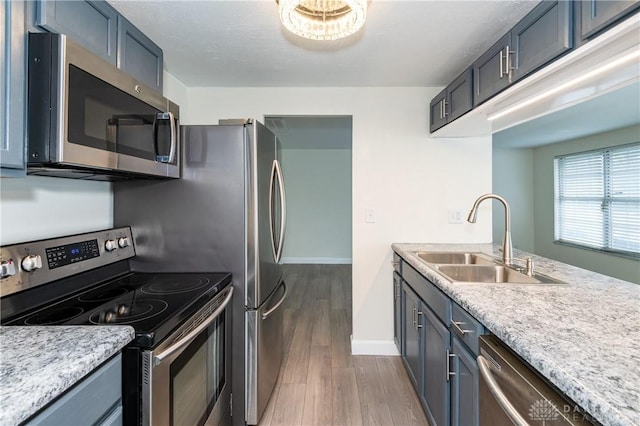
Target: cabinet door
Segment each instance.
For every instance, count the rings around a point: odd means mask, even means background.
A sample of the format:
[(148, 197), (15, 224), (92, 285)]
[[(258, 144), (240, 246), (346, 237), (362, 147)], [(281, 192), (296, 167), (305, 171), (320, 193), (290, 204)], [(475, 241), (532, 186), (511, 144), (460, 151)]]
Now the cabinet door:
[(473, 105), (473, 93), (472, 68), (470, 68), (452, 82), (447, 88), (447, 102), (448, 106), (446, 113), (447, 122), (451, 122), (472, 109)]
[(504, 89), (510, 84), (509, 77), (509, 73), (506, 66), (506, 61), (507, 53), (511, 51), (511, 32), (503, 37), (474, 63), (473, 68), (473, 76), (474, 80), (473, 85), (474, 94), (473, 99), (473, 104), (475, 107)]
[(399, 353), (403, 355), (402, 347), (401, 343), (403, 339), (402, 338), (402, 324), (404, 323), (403, 319), (402, 310), (403, 303), (402, 302), (402, 279), (398, 273), (394, 272), (393, 275), (394, 307), (394, 341)]
[(420, 303), (416, 294), (407, 286), (402, 286), (405, 306), (404, 313), (404, 322), (405, 336), (403, 358), (411, 379), (416, 389), (418, 394), (422, 394), (421, 369), (420, 346), (421, 325), (420, 322), (421, 318)]
[(118, 49), (117, 66), (130, 74), (144, 84), (162, 94), (163, 86), (163, 53), (159, 46), (158, 46), (128, 21), (121, 16), (118, 19)]
[(37, 11), (37, 25), (52, 32), (66, 34), (74, 40), (116, 66), (117, 17), (118, 13), (105, 1), (77, 0), (70, 1), (66, 0), (39, 0)]
[(2, 169), (1, 176), (25, 176), (25, 131), (26, 65), (26, 37), (24, 9), (26, 3), (14, 1), (3, 1), (0, 5), (0, 22), (9, 24), (0, 27), (0, 165)]
[(531, 12), (512, 29), (512, 38), (514, 54), (513, 60), (512, 80), (516, 81), (545, 65), (572, 47), (572, 2), (566, 1), (545, 1), (536, 6)]
[(581, 4), (581, 34), (583, 39), (591, 37), (628, 13), (640, 7), (640, 2), (636, 0), (584, 0), (580, 2)]
[(446, 112), (446, 103), (447, 93), (446, 89), (441, 92), (435, 97), (433, 99), (430, 104), (430, 132), (433, 132), (438, 129), (442, 127), (447, 123)]
[(423, 374), (424, 381), (422, 398), (424, 404), (427, 408), (427, 415), (431, 426), (445, 426), (449, 424), (450, 404), (449, 360), (450, 340), (450, 332), (429, 308), (423, 307), (424, 328), (423, 351), (424, 351)]
[[(75, 385), (27, 423), (28, 426), (43, 425), (95, 425), (99, 420), (111, 415), (121, 407), (121, 397), (122, 393), (121, 382), (122, 371), (121, 354), (117, 356), (95, 371), (91, 373)], [(119, 415), (115, 414), (115, 419), (111, 424), (117, 421)]]
[(458, 338), (454, 336), (452, 340), (452, 351), (451, 366), (453, 374), (451, 378), (451, 426), (475, 426), (479, 425), (479, 378), (477, 364), (474, 356), (464, 346)]

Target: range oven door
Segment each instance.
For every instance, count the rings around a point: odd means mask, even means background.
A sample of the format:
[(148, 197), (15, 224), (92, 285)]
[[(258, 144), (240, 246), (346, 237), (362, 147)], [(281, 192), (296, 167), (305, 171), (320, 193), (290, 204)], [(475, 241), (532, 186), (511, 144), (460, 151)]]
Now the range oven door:
[(142, 361), (143, 378), (142, 383), (142, 425), (147, 426), (156, 425), (179, 426), (211, 426), (226, 425), (230, 423), (230, 398), (231, 380), (230, 349), (231, 335), (230, 331), (231, 313), (228, 305), (233, 293), (233, 286), (228, 286), (208, 304), (168, 338), (156, 350), (143, 352)]

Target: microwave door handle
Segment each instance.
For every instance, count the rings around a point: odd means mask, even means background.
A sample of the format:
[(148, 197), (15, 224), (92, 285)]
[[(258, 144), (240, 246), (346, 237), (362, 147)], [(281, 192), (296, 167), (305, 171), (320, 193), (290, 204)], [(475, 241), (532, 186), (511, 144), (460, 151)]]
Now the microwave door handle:
[(177, 144), (177, 133), (176, 128), (175, 117), (172, 112), (168, 112), (169, 117), (170, 121), (170, 132), (171, 142), (169, 156), (168, 163), (172, 163), (175, 159)]
[(508, 398), (495, 379), (490, 369), (489, 362), (486, 358), (481, 355), (477, 356), (477, 362), (482, 378), (484, 378), (491, 393), (505, 413), (512, 421), (517, 426), (530, 426), (530, 424), (522, 417), (511, 403)]
[[(153, 125), (154, 133), (154, 139), (156, 155), (157, 161), (164, 163), (170, 163), (174, 161), (176, 153), (177, 143), (177, 133), (174, 114), (171, 112), (164, 113), (157, 113), (155, 117)], [(170, 127), (170, 151), (168, 157), (160, 155), (158, 147), (158, 119), (165, 120), (169, 119)]]
[(204, 321), (181, 339), (159, 354), (153, 356), (153, 365), (157, 366), (165, 359), (192, 342), (195, 338), (215, 320), (224, 310), (230, 301), (233, 294), (233, 288), (231, 285), (225, 290), (229, 292), (220, 306)]

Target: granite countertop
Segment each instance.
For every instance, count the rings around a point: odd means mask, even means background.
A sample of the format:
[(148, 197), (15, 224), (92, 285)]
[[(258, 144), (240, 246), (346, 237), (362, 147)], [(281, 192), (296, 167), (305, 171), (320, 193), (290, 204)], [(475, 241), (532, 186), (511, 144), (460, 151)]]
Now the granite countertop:
[(34, 326), (23, 327), (5, 326), (0, 328), (0, 425), (16, 425), (28, 418), (115, 354), (134, 338), (134, 328), (127, 326)]
[(563, 281), (569, 285), (530, 285), (451, 283), (417, 257), (413, 252), (421, 250), (466, 251), (480, 251), (500, 257), (496, 246), (489, 244), (397, 244), (391, 245), (395, 252), (449, 296), (589, 414), (606, 426), (623, 426), (640, 425), (640, 285), (627, 282), (517, 250), (513, 250), (515, 258), (531, 257), (535, 263), (535, 271)]

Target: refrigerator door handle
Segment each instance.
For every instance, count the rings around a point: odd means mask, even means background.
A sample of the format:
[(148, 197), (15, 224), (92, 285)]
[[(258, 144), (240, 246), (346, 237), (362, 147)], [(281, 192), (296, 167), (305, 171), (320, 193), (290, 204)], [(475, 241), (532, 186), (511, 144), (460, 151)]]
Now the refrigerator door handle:
[(285, 233), (286, 225), (286, 200), (284, 184), (283, 176), (281, 166), (279, 161), (275, 159), (275, 168), (277, 175), (280, 197), (280, 204), (281, 202), (280, 211), (281, 216), (280, 221), (280, 233), (278, 243), (277, 255), (276, 259), (276, 263), (279, 263), (282, 255), (283, 245)]
[[(266, 320), (272, 313), (276, 311), (285, 300), (287, 295), (288, 289), (285, 282), (283, 280), (280, 285), (284, 288), (284, 292), (282, 296), (278, 302), (272, 307), (262, 314), (262, 320)], [(274, 294), (276, 293), (275, 291)]]
[(270, 177), (269, 192), (269, 223), (270, 231), (271, 245), (273, 257), (276, 263), (278, 262), (278, 255), (274, 232), (273, 213), (274, 182), (276, 175), (276, 168), (277, 160), (274, 160), (272, 166)]

